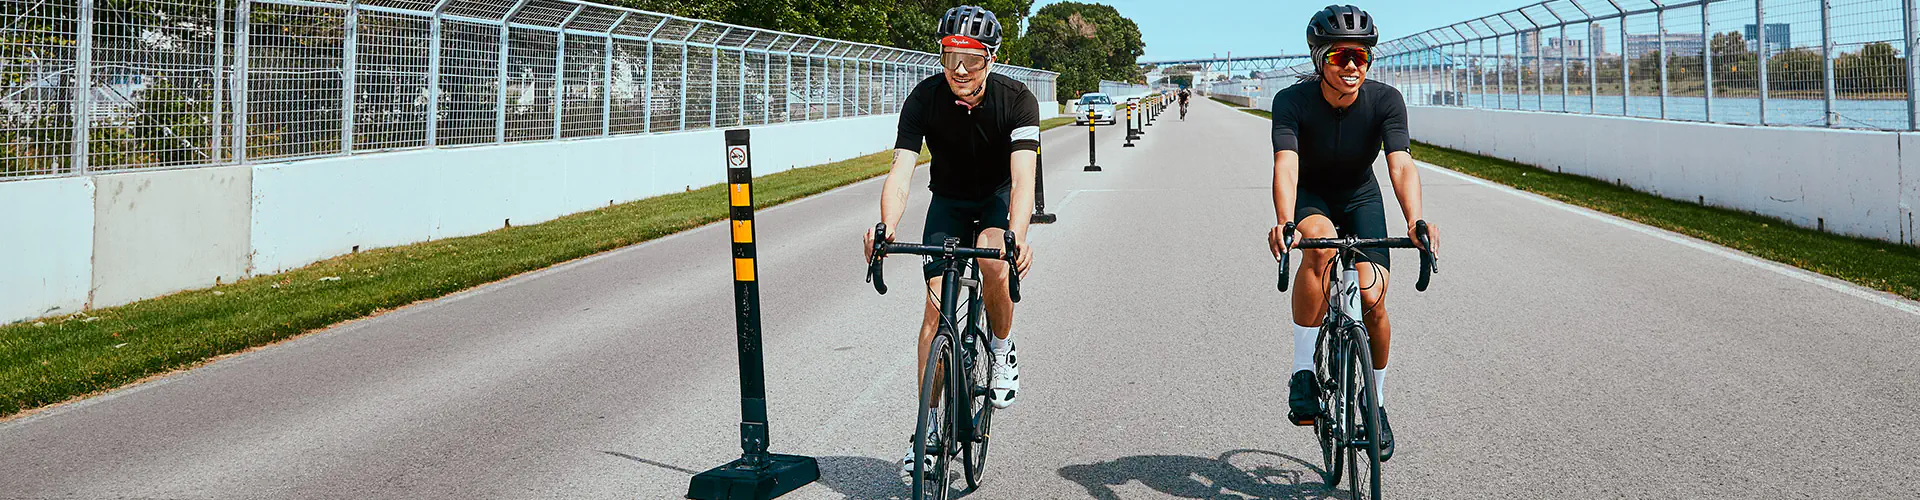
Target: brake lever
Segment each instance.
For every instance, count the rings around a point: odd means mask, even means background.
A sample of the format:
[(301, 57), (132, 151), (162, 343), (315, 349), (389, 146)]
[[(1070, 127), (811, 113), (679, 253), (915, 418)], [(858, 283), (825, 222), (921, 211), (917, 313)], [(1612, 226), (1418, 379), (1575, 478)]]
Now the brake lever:
[(872, 254), (869, 260), (869, 267), (866, 281), (873, 284), (877, 292), (882, 295), (886, 295), (888, 288), (884, 281), (884, 268), (883, 261), (885, 256), (886, 242), (886, 226), (883, 222), (875, 227)]
[(1416, 290), (1422, 292), (1426, 291), (1430, 283), (1431, 274), (1438, 274), (1437, 255), (1432, 249), (1431, 240), (1425, 220), (1415, 221), (1414, 236), (1420, 243), (1421, 273), (1416, 283)]
[(1009, 291), (1012, 302), (1017, 303), (1021, 302), (1020, 279), (1018, 264), (1020, 256), (1015, 234), (1009, 230), (1004, 233), (1004, 244), (1007, 251), (1007, 259), (1009, 267)]
[(1289, 266), (1290, 256), (1294, 242), (1294, 235), (1296, 227), (1295, 223), (1287, 222), (1283, 229), (1283, 236), (1284, 248), (1279, 257), (1279, 278), (1277, 283), (1277, 287), (1280, 292), (1284, 292), (1288, 291), (1289, 285)]

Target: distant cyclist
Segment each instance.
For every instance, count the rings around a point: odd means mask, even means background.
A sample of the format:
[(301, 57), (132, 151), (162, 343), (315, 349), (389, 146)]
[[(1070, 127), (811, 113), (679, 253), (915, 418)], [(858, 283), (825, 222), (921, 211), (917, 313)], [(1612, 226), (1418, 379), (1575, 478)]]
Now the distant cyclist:
[(1178, 98), (1180, 109), (1180, 119), (1183, 121), (1187, 113), (1189, 102), (1191, 95), (1191, 90), (1183, 87), (1178, 94)]
[[(1269, 244), (1276, 257), (1288, 250), (1281, 229), (1290, 220), (1298, 223), (1299, 238), (1330, 238), (1344, 236), (1383, 238), (1388, 236), (1382, 196), (1371, 165), (1384, 148), (1389, 173), (1410, 234), (1414, 223), (1422, 219), (1422, 195), (1418, 171), (1411, 156), (1407, 113), (1402, 96), (1394, 87), (1366, 79), (1378, 33), (1371, 16), (1355, 6), (1329, 6), (1313, 15), (1306, 32), (1316, 72), (1273, 96), (1272, 138), (1274, 153), (1273, 201), (1279, 223), (1269, 233)], [(1312, 425), (1319, 411), (1313, 358), (1318, 331), (1327, 310), (1326, 282), (1334, 249), (1304, 250), (1292, 295), (1294, 335), (1289, 419), (1297, 425)], [(1386, 394), (1383, 383), (1391, 334), (1385, 302), (1390, 265), (1386, 250), (1367, 250), (1359, 270), (1364, 322), (1370, 335), (1374, 386), (1380, 400), (1381, 460), (1392, 457), (1394, 440), (1385, 407)]]
[[(1033, 262), (1027, 231), (1033, 210), (1036, 157), (1040, 136), (1038, 103), (1033, 93), (1021, 82), (990, 72), (996, 50), (1002, 40), (1000, 23), (992, 12), (973, 6), (959, 6), (947, 11), (938, 25), (943, 72), (919, 82), (906, 99), (899, 119), (894, 160), (880, 199), (880, 216), (892, 239), (907, 207), (910, 185), (923, 141), (934, 157), (930, 169), (932, 197), (925, 220), (922, 241), (935, 245), (949, 237), (959, 238), (966, 247), (1003, 248), (1004, 231), (1014, 231), (1019, 249), (1018, 271), (1024, 276)], [(1008, 268), (1002, 260), (980, 260), (983, 298), (996, 339), (990, 342), (994, 363), (990, 400), (997, 409), (1012, 406), (1019, 389), (1017, 354), (1010, 338), (1014, 307), (1008, 289)], [(928, 290), (916, 359), (924, 361), (940, 318), (941, 264), (930, 261), (922, 267)], [(910, 451), (901, 465), (911, 475), (915, 461), (931, 461)], [(869, 229), (862, 247), (871, 256), (873, 232)], [(927, 423), (932, 430), (939, 422)]]

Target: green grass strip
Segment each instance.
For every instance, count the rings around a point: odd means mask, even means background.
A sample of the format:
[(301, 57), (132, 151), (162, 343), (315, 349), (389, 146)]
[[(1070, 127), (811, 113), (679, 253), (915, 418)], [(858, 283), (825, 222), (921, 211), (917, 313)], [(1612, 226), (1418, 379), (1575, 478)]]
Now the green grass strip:
[[(660, 196), (561, 217), (544, 223), (501, 229), (482, 234), (367, 251), (338, 257), (286, 272), (82, 313), (0, 326), (0, 419), (28, 410), (119, 387), (146, 377), (194, 366), (213, 358), (288, 339), (309, 332), (609, 250), (636, 244), (724, 219), (728, 215), (724, 183)], [(755, 184), (755, 204), (762, 209), (887, 173), (891, 160), (891, 151), (758, 177)], [(1044, 121), (1043, 130), (1072, 123), (1072, 116)]]
[[(1550, 171), (1528, 165), (1415, 142), (1414, 155), (1416, 159), (1493, 182), (1725, 246), (1759, 257), (1920, 301), (1920, 248), (1872, 239), (1839, 235), (1793, 225), (1775, 217), (1669, 199), (1583, 176)], [(1271, 118), (1269, 112), (1239, 108), (1248, 113)]]
[(1523, 164), (1420, 143), (1413, 150), (1417, 159), (1493, 182), (1725, 246), (1756, 256), (1913, 299), (1920, 299), (1920, 248), (1872, 239), (1844, 236), (1796, 226), (1774, 217), (1668, 199), (1588, 177), (1554, 172)]

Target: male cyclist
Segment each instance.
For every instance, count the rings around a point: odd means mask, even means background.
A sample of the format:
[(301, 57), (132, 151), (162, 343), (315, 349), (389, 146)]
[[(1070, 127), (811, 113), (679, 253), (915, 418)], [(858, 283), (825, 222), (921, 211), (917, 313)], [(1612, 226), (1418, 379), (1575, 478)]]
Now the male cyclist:
[[(1269, 244), (1276, 257), (1290, 250), (1281, 226), (1296, 221), (1300, 238), (1329, 238), (1343, 236), (1378, 238), (1388, 237), (1382, 197), (1371, 164), (1385, 147), (1389, 175), (1411, 235), (1414, 223), (1422, 219), (1421, 184), (1410, 150), (1406, 109), (1402, 96), (1394, 87), (1365, 79), (1378, 33), (1370, 15), (1356, 7), (1335, 5), (1314, 14), (1306, 31), (1316, 71), (1298, 83), (1277, 92), (1273, 100), (1272, 138), (1274, 153), (1273, 201), (1279, 223), (1269, 232)], [(1313, 358), (1318, 332), (1327, 311), (1326, 286), (1334, 249), (1304, 250), (1292, 295), (1294, 337), (1289, 419), (1297, 425), (1311, 425), (1320, 412)], [(1370, 337), (1374, 371), (1372, 378), (1381, 406), (1379, 410), (1382, 462), (1391, 458), (1394, 447), (1393, 433), (1388, 423), (1383, 382), (1391, 333), (1384, 302), (1390, 265), (1385, 249), (1368, 249), (1358, 270), (1364, 322)]]
[(1183, 88), (1178, 94), (1178, 98), (1180, 109), (1180, 119), (1184, 120), (1187, 113), (1189, 102), (1191, 95), (1191, 89)]
[[(1040, 137), (1037, 99), (1023, 83), (990, 71), (1001, 37), (1001, 26), (993, 12), (974, 6), (960, 6), (947, 11), (938, 25), (943, 71), (920, 82), (905, 100), (899, 120), (894, 160), (880, 199), (881, 220), (888, 228), (897, 228), (907, 207), (911, 181), (923, 140), (934, 157), (930, 169), (932, 199), (927, 214), (921, 241), (936, 245), (952, 236), (978, 248), (1003, 248), (1004, 231), (1014, 231), (1019, 252), (1018, 271), (1024, 276), (1033, 261), (1027, 231), (1033, 210), (1036, 157)], [(1010, 336), (1014, 307), (1009, 294), (1007, 264), (1001, 260), (978, 260), (983, 278), (982, 295), (995, 338), (990, 342), (995, 366), (990, 387), (992, 405), (1004, 409), (1013, 404), (1019, 388), (1017, 354)], [(919, 339), (918, 360), (924, 361), (940, 320), (941, 262), (928, 261), (922, 266), (928, 292)], [(931, 461), (910, 451), (901, 466), (911, 474), (915, 460)], [(871, 256), (873, 233), (868, 230), (863, 247)], [(886, 237), (893, 238), (898, 232), (889, 230)]]

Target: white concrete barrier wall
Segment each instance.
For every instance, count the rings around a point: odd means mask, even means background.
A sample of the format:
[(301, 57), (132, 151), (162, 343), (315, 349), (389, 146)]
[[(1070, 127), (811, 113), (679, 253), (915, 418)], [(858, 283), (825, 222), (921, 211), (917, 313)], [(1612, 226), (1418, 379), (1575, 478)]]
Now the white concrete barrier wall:
[(94, 185), (92, 177), (0, 182), (0, 213), (9, 214), (0, 218), (0, 324), (28, 318), (77, 312), (86, 306), (90, 286), (94, 233)]
[(1409, 119), (1415, 140), (1616, 183), (1660, 196), (1777, 217), (1794, 224), (1842, 234), (1910, 244), (1917, 243), (1913, 207), (1920, 206), (1920, 148), (1920, 135), (1905, 133), (1785, 127), (1759, 127), (1585, 115), (1421, 106), (1410, 106)]
[[(417, 150), (266, 164), (103, 175), (0, 183), (0, 211), (33, 216), (0, 219), (0, 238), (25, 243), (0, 246), (0, 323), (110, 306), (255, 275), (280, 272), (353, 251), (475, 234), (511, 225), (531, 224), (594, 208), (723, 182), (725, 177), (724, 131), (701, 131), (464, 148)], [(892, 148), (897, 115), (876, 116), (751, 127), (756, 175), (844, 160)]]

